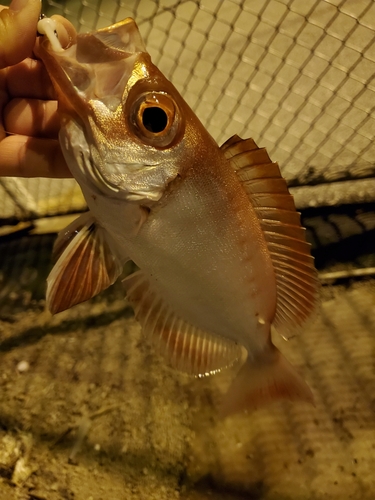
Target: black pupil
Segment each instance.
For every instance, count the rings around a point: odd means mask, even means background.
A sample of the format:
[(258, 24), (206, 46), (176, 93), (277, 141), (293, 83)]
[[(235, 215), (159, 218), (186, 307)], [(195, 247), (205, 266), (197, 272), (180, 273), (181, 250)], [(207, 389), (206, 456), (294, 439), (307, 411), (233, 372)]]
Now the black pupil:
[(142, 122), (145, 128), (150, 132), (157, 133), (161, 132), (165, 129), (167, 125), (168, 119), (167, 115), (164, 110), (159, 107), (147, 107), (143, 112), (142, 118)]

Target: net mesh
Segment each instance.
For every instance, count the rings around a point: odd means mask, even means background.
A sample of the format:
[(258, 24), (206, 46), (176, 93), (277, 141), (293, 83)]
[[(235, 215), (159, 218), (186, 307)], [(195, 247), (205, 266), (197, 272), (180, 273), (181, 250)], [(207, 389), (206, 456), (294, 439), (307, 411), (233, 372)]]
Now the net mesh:
[[(371, 0), (225, 0), (221, 2), (214, 0), (191, 1), (153, 0), (124, 1), (118, 0), (68, 0), (59, 2), (48, 0), (42, 5), (45, 15), (60, 14), (67, 17), (81, 32), (103, 27), (128, 16), (136, 19), (154, 62), (176, 86), (210, 132), (219, 143), (236, 133), (244, 137), (253, 137), (258, 144), (267, 148), (272, 158), (278, 161), (284, 176), (292, 186), (374, 177), (375, 129), (374, 113), (375, 101), (375, 3)], [(18, 180), (2, 187), (5, 191), (0, 208), (1, 217), (26, 217), (72, 211), (85, 207), (74, 181)], [(364, 187), (368, 198), (375, 197), (375, 183), (371, 182)], [(29, 204), (25, 206), (24, 197), (18, 193), (23, 188), (28, 194)], [(17, 193), (22, 202), (17, 204)]]
[(155, 1), (145, 0), (128, 2), (98, 1), (49, 3), (45, 11), (58, 12), (69, 18), (81, 31), (102, 27), (130, 15), (136, 19), (155, 63), (172, 80), (219, 144), (235, 133), (253, 138), (268, 149), (270, 153), (281, 165), (285, 176), (296, 184), (320, 180), (330, 180), (350, 176), (367, 176), (374, 173), (375, 45), (375, 6), (373, 0), (329, 0), (225, 0), (179, 1)]

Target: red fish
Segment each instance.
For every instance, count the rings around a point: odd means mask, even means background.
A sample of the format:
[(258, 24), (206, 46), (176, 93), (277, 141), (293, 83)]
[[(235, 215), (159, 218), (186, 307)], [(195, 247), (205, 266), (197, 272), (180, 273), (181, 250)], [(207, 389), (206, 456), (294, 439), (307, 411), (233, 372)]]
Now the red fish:
[(279, 398), (313, 402), (311, 390), (271, 341), (271, 324), (285, 337), (301, 329), (314, 310), (317, 300), (317, 278), (309, 246), (291, 195), (276, 163), (252, 139), (242, 140), (236, 135), (219, 147), (174, 87), (152, 63), (134, 21), (129, 18), (112, 26), (87, 34), (80, 34), (70, 47), (63, 50), (43, 19), (38, 29), (47, 33), (38, 50), (57, 92), (61, 120), (60, 143), (68, 165), (81, 187), (89, 210), (59, 235), (55, 249), (58, 260), (48, 279), (47, 301), (51, 312), (56, 313), (90, 298), (109, 286), (118, 278), (127, 260), (133, 260), (140, 269), (125, 279), (127, 296), (143, 329), (175, 367), (198, 376), (213, 373), (233, 363), (246, 348), (247, 358), (224, 398), (223, 412), (227, 414), (253, 408)]

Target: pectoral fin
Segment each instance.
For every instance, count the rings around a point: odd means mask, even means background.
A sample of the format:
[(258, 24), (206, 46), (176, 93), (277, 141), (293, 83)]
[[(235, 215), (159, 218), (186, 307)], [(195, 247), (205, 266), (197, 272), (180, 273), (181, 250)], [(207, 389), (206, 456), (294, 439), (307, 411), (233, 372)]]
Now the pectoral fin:
[(241, 347), (233, 342), (201, 330), (178, 317), (169, 305), (165, 302), (155, 286), (153, 286), (142, 271), (138, 271), (125, 279), (124, 283), (127, 290), (127, 297), (134, 309), (136, 318), (140, 323), (145, 334), (149, 336), (155, 343), (160, 352), (165, 355), (173, 367), (185, 372), (199, 376), (208, 375), (234, 363), (241, 355)]
[(96, 222), (89, 211), (78, 218), (59, 234), (54, 247), (54, 256), (57, 261), (47, 280), (47, 307), (54, 314), (67, 309), (94, 296), (114, 283), (124, 268), (119, 259), (111, 250), (106, 233)]

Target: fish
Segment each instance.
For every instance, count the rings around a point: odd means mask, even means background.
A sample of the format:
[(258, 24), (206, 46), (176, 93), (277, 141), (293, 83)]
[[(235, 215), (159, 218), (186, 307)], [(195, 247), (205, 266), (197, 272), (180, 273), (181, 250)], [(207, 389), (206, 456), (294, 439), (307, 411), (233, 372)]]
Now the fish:
[(235, 135), (219, 147), (174, 86), (152, 62), (134, 19), (128, 18), (115, 24), (86, 34), (78, 34), (68, 47), (62, 48), (47, 18), (39, 22), (38, 31), (43, 34), (36, 52), (44, 64), (56, 91), (61, 124), (59, 140), (67, 165), (82, 190), (88, 210), (58, 235), (54, 249), (56, 263), (47, 280), (47, 306), (54, 314), (87, 300), (109, 287), (122, 275), (125, 262), (131, 260), (138, 269), (123, 280), (127, 298), (143, 331), (173, 367), (198, 377), (209, 375), (242, 361), (242, 365), (223, 398), (220, 412), (225, 416), (254, 409), (280, 399), (313, 403), (313, 394), (303, 377), (272, 343), (271, 326), (286, 339), (303, 330), (315, 311), (318, 301), (318, 280), (313, 258), (296, 207), (278, 166), (251, 138), (244, 140)]

